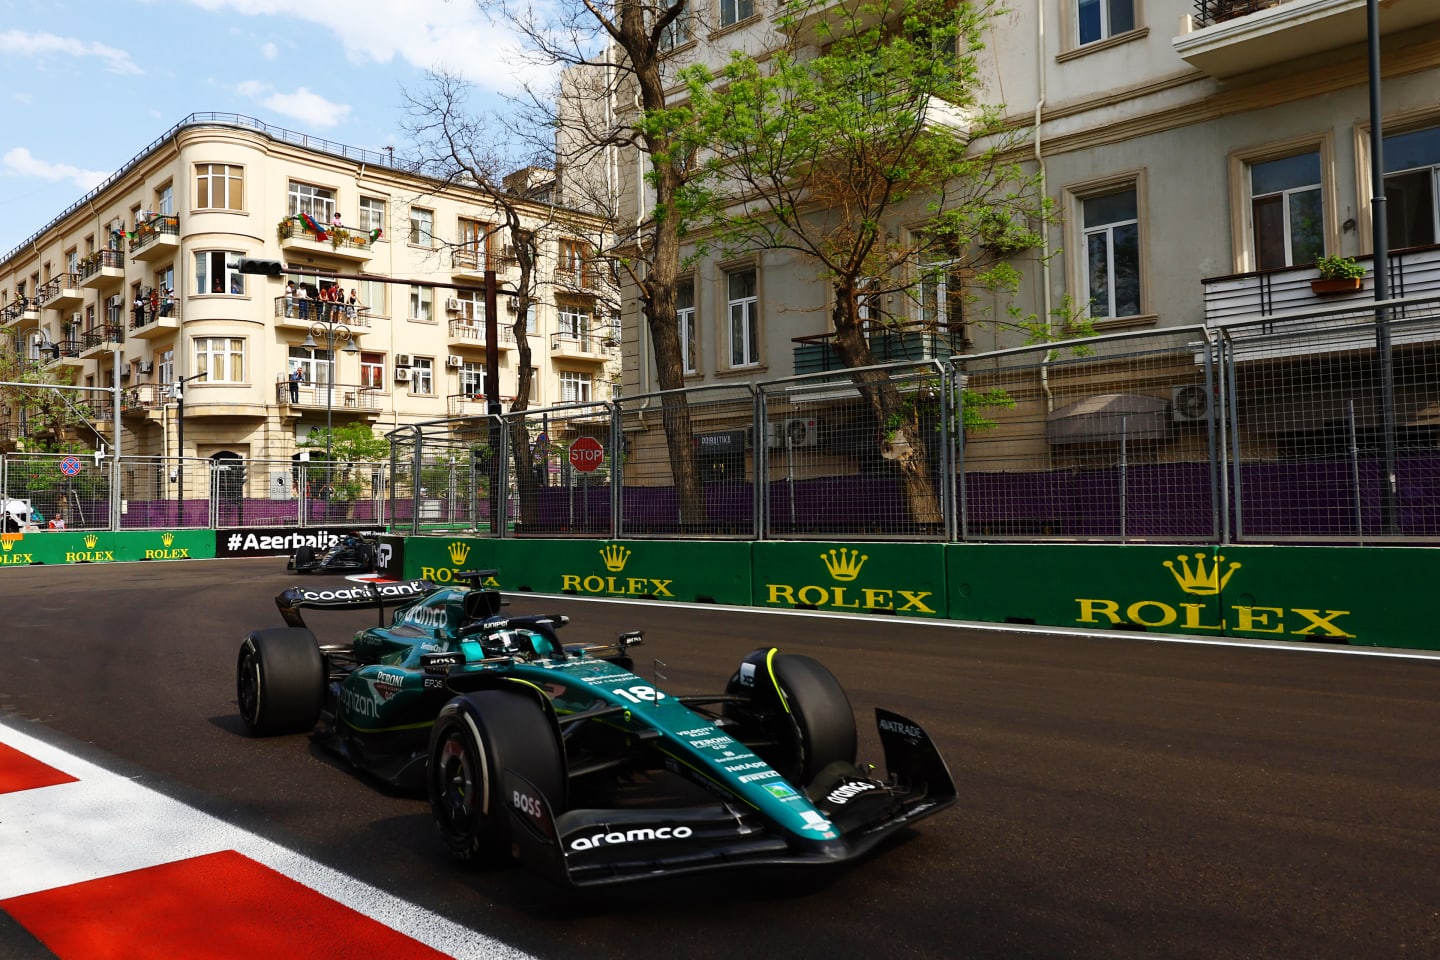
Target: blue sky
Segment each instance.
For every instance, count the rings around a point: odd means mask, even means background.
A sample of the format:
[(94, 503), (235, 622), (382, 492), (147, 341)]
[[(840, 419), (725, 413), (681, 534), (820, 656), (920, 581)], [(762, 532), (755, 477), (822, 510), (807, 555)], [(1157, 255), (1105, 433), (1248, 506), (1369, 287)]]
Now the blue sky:
[(517, 89), (517, 69), (505, 64), (515, 45), (501, 26), (490, 23), (471, 0), (0, 0), (0, 65), (7, 80), (0, 92), (0, 257), (14, 248), (188, 114), (213, 111), (243, 114), (280, 127), (371, 150), (394, 146), (397, 156), (413, 155), (402, 129), (403, 89), (419, 91), (429, 69), (446, 69), (475, 83), (481, 103), (500, 104), (498, 93)]

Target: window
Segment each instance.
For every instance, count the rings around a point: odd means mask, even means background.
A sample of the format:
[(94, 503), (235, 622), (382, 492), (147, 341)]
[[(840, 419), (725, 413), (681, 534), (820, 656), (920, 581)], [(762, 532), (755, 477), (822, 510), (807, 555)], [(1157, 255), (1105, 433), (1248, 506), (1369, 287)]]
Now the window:
[(288, 199), (288, 214), (293, 217), (302, 214), (307, 214), (323, 227), (331, 225), (336, 210), (335, 195), (332, 190), (292, 181), (289, 184)]
[[(334, 363), (333, 353), (323, 348), (292, 345), (289, 349), (290, 369), (300, 368), (304, 382), (323, 387), (332, 382)], [(322, 389), (317, 395), (322, 402), (325, 398), (325, 393)]]
[(560, 371), (559, 376), (562, 403), (576, 403), (589, 402), (592, 398), (593, 377), (589, 373), (570, 371)]
[(195, 209), (220, 209), (243, 210), (243, 167), (223, 164), (196, 164)]
[(1127, 32), (1135, 28), (1134, 0), (1078, 0), (1078, 35), (1082, 45)]
[(196, 294), (220, 294), (241, 295), (245, 294), (245, 280), (244, 275), (231, 268), (231, 264), (237, 264), (242, 254), (232, 251), (210, 251), (195, 253)]
[[(79, 273), (79, 255), (77, 250), (73, 248), (65, 252), (66, 270), (72, 276)], [(0, 297), (0, 302), (3, 302), (3, 297)]]
[(756, 272), (752, 269), (727, 273), (729, 319), (730, 366), (735, 367), (758, 364), (758, 292)]
[(456, 314), (456, 318), (471, 326), (483, 326), (485, 322), (485, 297), (483, 292), (473, 291), (456, 291), (454, 298), (459, 302), (459, 309)]
[(1092, 316), (1117, 318), (1138, 315), (1140, 311), (1140, 282), (1137, 193), (1134, 188), (1102, 196), (1087, 198), (1083, 201), (1083, 233), (1087, 259), (1088, 301)]
[(754, 15), (754, 0), (720, 0), (720, 18), (722, 27), (733, 25), (749, 18)]
[(361, 197), (359, 204), (359, 227), (362, 231), (371, 232), (378, 230), (383, 233), (385, 221), (385, 201), (379, 198), (367, 197)]
[(672, 22), (666, 26), (662, 32), (658, 48), (663, 51), (668, 51), (690, 42), (693, 38), (693, 28), (692, 19), (687, 3), (680, 11)]
[(1440, 178), (1440, 126), (1385, 137), (1383, 149), (1388, 246), (1393, 249), (1435, 244), (1440, 236), (1440, 207), (1437, 203), (1437, 182)]
[(1324, 254), (1322, 183), (1320, 152), (1316, 150), (1287, 157), (1249, 164), (1251, 223), (1257, 269), (1271, 269), (1311, 263)]
[(379, 281), (363, 280), (356, 283), (356, 290), (358, 299), (357, 312), (375, 316), (389, 316), (387, 298), (388, 284)]
[(158, 214), (164, 216), (175, 214), (173, 183), (167, 183), (156, 191), (155, 207)]
[(688, 374), (698, 372), (698, 346), (693, 278), (687, 278), (679, 281), (676, 288), (676, 311), (682, 358), (683, 372)]
[(433, 358), (427, 357), (413, 356), (411, 360), (411, 370), (410, 391), (411, 395), (428, 395), (433, 394), (433, 375), (434, 363)]
[(155, 365), (156, 374), (156, 382), (162, 384), (172, 384), (175, 378), (174, 361), (174, 353), (173, 348), (164, 350), (159, 356)]
[(932, 251), (925, 259), (921, 276), (919, 305), (920, 321), (927, 329), (940, 333), (961, 333), (963, 324), (963, 286), (959, 259), (947, 251)]
[(424, 246), (433, 246), (434, 234), (434, 215), (432, 211), (412, 206), (410, 210), (409, 243)]
[(588, 280), (586, 244), (582, 241), (570, 239), (561, 239), (558, 244), (559, 259), (557, 265), (557, 271), (568, 276), (571, 280), (583, 283)]
[(587, 306), (571, 303), (557, 302), (558, 322), (557, 329), (560, 335), (581, 341), (588, 341), (591, 330), (591, 315)]
[(244, 383), (244, 340), (240, 338), (212, 337), (199, 337), (194, 340), (195, 350), (195, 373), (206, 373), (206, 383)]
[(492, 229), (490, 225), (471, 219), (460, 219), (459, 224), (459, 248), (456, 252), (456, 266), (479, 270), (492, 269), (489, 260), (489, 239)]
[(433, 321), (433, 287), (411, 286), (410, 291), (410, 319), (428, 322)]
[(467, 360), (463, 364), (460, 370), (460, 393), (465, 396), (480, 397), (485, 396), (484, 385), (485, 368), (483, 364)]
[(385, 370), (385, 362), (383, 354), (371, 352), (362, 352), (360, 359), (360, 385), (364, 388), (380, 390), (384, 388), (385, 384), (384, 376)]

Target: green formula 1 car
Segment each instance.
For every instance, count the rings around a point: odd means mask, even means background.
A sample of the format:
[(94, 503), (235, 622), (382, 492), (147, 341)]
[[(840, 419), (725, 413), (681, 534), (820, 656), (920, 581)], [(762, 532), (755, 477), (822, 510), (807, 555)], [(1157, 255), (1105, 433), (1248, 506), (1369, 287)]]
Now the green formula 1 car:
[[(289, 588), (276, 598), (288, 627), (253, 631), (240, 646), (236, 690), (243, 722), (253, 735), (311, 732), (362, 770), (400, 787), (426, 790), (439, 831), (453, 854), (463, 860), (501, 862), (514, 857), (561, 884), (584, 886), (744, 865), (835, 863), (859, 856), (893, 833), (952, 804), (956, 791), (945, 763), (921, 726), (892, 712), (875, 710), (888, 775), (883, 780), (856, 765), (857, 733), (850, 702), (832, 674), (812, 658), (759, 648), (741, 660), (721, 694), (671, 695), (632, 671), (631, 650), (643, 637), (634, 631), (603, 647), (564, 646), (557, 637), (564, 615), (503, 617), (500, 593), (480, 586), (489, 571), (462, 575), (471, 586), (438, 587), (426, 581), (351, 583), (327, 589)], [(357, 609), (376, 608), (382, 625), (359, 631), (348, 644), (321, 644), (303, 622), (301, 609)]]

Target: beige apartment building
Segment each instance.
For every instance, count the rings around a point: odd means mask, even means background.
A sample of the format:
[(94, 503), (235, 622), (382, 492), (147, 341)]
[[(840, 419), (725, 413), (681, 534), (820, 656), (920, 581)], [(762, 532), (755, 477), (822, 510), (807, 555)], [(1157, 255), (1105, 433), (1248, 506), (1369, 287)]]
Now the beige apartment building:
[[(1366, 0), (1023, 0), (992, 23), (984, 56), (983, 101), (1004, 104), (1012, 129), (1025, 133), (1024, 156), (1064, 215), (1039, 248), (1016, 256), (1025, 277), (1017, 303), (1026, 312), (1043, 318), (1067, 295), (1084, 306), (1100, 333), (1234, 322), (1372, 297), (1372, 283), (1340, 297), (1311, 290), (1317, 257), (1335, 254), (1366, 259), (1372, 254)], [(829, 325), (828, 291), (812, 266), (782, 251), (701, 260), (682, 282), (682, 338), (696, 384), (782, 377), (815, 369)], [(1385, 169), (1392, 271), (1397, 296), (1440, 290), (1440, 5), (1430, 0), (1387, 0), (1379, 4)], [(777, 0), (698, 0), (671, 30), (671, 71), (694, 61), (719, 67), (733, 48), (760, 54), (780, 41)], [(622, 223), (642, 221), (653, 207), (641, 157), (613, 152), (587, 155), (583, 169), (566, 164), (586, 140), (580, 119), (595, 120), (598, 102), (579, 76), (569, 77), (571, 124), (560, 132), (564, 190), (610, 188)], [(909, 320), (931, 324), (938, 353), (976, 353), (1015, 345), (999, 328), (975, 321), (978, 305), (950, 295), (942, 286), (964, 287), (965, 271), (959, 270), (916, 295)], [(643, 394), (654, 388), (653, 360), (632, 291), (624, 302), (625, 389)], [(634, 101), (622, 72), (593, 73), (595, 84), (613, 83), (609, 111), (623, 117)], [(800, 36), (837, 4), (818, 1), (796, 21)]]
[[(312, 428), (363, 421), (379, 434), (409, 423), (485, 414), (485, 271), (494, 270), (500, 287), (496, 312), (499, 395), (506, 410), (515, 394), (518, 370), (513, 289), (519, 273), (495, 205), (481, 193), (414, 175), (392, 154), (351, 148), (228, 114), (195, 114), (170, 129), (101, 185), (0, 260), (0, 304), (6, 345), (36, 363), (72, 368), (77, 385), (100, 388), (121, 382), (121, 450), (128, 456), (286, 459)], [(542, 171), (526, 170), (514, 183), (514, 201), (540, 243), (528, 337), (536, 375), (531, 406), (609, 399), (619, 374), (613, 285), (594, 257), (604, 233), (600, 221), (549, 204)], [(111, 393), (89, 393), (90, 443), (113, 438)], [(7, 440), (23, 440), (29, 426), (8, 407), (2, 421)], [(283, 263), (278, 277), (240, 272), (245, 259)], [(183, 452), (174, 385), (183, 380)], [(332, 288), (342, 292), (343, 303), (326, 299)]]

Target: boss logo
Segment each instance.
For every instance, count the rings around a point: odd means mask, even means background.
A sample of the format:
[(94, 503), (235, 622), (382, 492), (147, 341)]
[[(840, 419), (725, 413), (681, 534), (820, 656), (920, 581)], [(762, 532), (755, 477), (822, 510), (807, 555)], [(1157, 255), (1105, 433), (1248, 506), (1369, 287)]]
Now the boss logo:
[(522, 793), (517, 790), (512, 792), (512, 806), (535, 819), (541, 819), (543, 815), (543, 806), (538, 799)]

